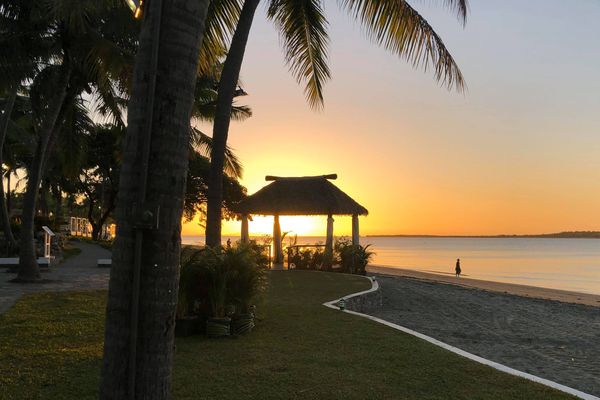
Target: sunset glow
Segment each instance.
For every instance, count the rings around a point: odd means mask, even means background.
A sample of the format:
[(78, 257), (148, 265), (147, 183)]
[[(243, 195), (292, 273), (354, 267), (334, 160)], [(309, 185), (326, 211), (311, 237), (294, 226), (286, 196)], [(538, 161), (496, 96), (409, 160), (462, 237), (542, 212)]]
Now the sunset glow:
[[(386, 52), (371, 45), (352, 24), (332, 6), (326, 10), (331, 17), (331, 62), (333, 79), (325, 87), (325, 110), (316, 113), (307, 106), (301, 87), (296, 84), (283, 63), (279, 41), (270, 22), (257, 17), (241, 75), (248, 95), (242, 101), (252, 107), (253, 116), (244, 122), (233, 122), (228, 141), (244, 163), (245, 173), (242, 182), (251, 194), (267, 184), (264, 175), (296, 176), (338, 173), (335, 184), (369, 210), (369, 216), (360, 218), (361, 234), (481, 234), (558, 232), (568, 230), (596, 230), (600, 228), (600, 118), (597, 111), (600, 107), (600, 53), (588, 50), (598, 47), (593, 38), (600, 36), (600, 6), (594, 2), (510, 2), (473, 2), (469, 24), (463, 30), (450, 15), (434, 6), (423, 8), (451, 48), (467, 79), (468, 91), (464, 96), (438, 87), (430, 75), (417, 71)], [(298, 218), (282, 229), (320, 236), (325, 230), (325, 218), (313, 220)], [(272, 227), (265, 219), (250, 224), (251, 232), (269, 233)], [(338, 218), (335, 224), (335, 234), (349, 234), (349, 218)], [(225, 222), (223, 232), (238, 235), (239, 222)], [(186, 227), (186, 232), (204, 233), (197, 225)], [(511, 31), (506, 31), (506, 20), (511, 20)], [(210, 124), (202, 128), (210, 133)]]

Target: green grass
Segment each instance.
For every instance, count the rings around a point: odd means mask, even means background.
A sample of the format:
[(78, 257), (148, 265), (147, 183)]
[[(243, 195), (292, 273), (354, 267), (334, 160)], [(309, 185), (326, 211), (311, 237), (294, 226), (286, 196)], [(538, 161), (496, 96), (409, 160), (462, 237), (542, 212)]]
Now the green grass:
[[(368, 320), (323, 307), (321, 303), (368, 287), (368, 282), (360, 277), (305, 271), (271, 272), (269, 290), (258, 310), (260, 321), (254, 332), (245, 337), (216, 340), (194, 337), (177, 340), (173, 385), (173, 399), (565, 399), (570, 397), (554, 390), (485, 367), (410, 336)], [(101, 362), (105, 292), (98, 291), (82, 293), (41, 294), (27, 296), (0, 318), (0, 399), (93, 399), (97, 397), (98, 376)]]

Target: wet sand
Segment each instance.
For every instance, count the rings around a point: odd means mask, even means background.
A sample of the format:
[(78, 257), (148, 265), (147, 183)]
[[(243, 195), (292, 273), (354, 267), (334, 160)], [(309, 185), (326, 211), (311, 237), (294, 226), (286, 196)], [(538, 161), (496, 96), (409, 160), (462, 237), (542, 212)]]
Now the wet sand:
[[(600, 309), (592, 297), (573, 293), (510, 285), (460, 278), (460, 285), (456, 285), (456, 277), (425, 277), (422, 273), (414, 271), (409, 272), (386, 268), (385, 272), (397, 272), (406, 276), (377, 275), (383, 293), (383, 308), (369, 313), (375, 316), (412, 329), (472, 353), (522, 371), (545, 378), (600, 397)], [(594, 306), (572, 303), (577, 302), (592, 302)], [(382, 270), (369, 267), (371, 273)], [(561, 301), (546, 300), (541, 298), (551, 298)]]
[(600, 307), (600, 295), (590, 294), (523, 285), (481, 280), (464, 277), (457, 278), (453, 275), (444, 275), (405, 269), (386, 267), (374, 265), (369, 265), (367, 271), (373, 273), (397, 276), (401, 276), (427, 280), (466, 287), (526, 297), (558, 301)]

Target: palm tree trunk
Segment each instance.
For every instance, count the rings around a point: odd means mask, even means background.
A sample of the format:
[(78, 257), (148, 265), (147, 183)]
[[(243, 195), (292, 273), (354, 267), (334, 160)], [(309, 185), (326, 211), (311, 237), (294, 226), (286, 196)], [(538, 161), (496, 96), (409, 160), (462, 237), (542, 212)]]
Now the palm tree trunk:
[(8, 168), (10, 169), (7, 172), (7, 184), (6, 197), (6, 201), (7, 215), (10, 216), (12, 201), (11, 180), (11, 176), (13, 172), (12, 168)]
[[(125, 141), (116, 212), (117, 235), (114, 243), (106, 318), (104, 354), (100, 399), (119, 400), (129, 398), (154, 400), (170, 398), (170, 387), (173, 353), (175, 312), (177, 301), (181, 239), (181, 222), (186, 181), (189, 145), (189, 127), (200, 47), (209, 0), (156, 0), (148, 3), (140, 38), (134, 74), (133, 90), (128, 109), (128, 129)], [(136, 235), (143, 234), (139, 294), (138, 330), (133, 331), (130, 319), (135, 303), (131, 295), (134, 290), (134, 268), (136, 253)], [(143, 229), (137, 216), (143, 208), (156, 210), (158, 206), (160, 211), (158, 215), (158, 229)], [(160, 36), (157, 63), (158, 74), (155, 86), (152, 78), (154, 33), (160, 27)], [(150, 141), (149, 160), (146, 171), (142, 149), (146, 141)], [(149, 110), (147, 100), (151, 96), (155, 97), (153, 110)], [(134, 363), (130, 363), (131, 348), (136, 349)], [(132, 393), (129, 390), (131, 371), (134, 378)], [(140, 197), (145, 197), (145, 206), (139, 203)], [(162, 5), (162, 23), (158, 23)]]
[[(38, 204), (39, 214), (45, 218), (48, 218), (49, 214), (48, 200), (49, 188), (49, 183), (46, 178), (42, 178), (39, 191), (38, 198)], [(45, 165), (45, 162), (44, 164), (43, 169)], [(45, 171), (44, 169), (41, 171)]]
[(92, 239), (94, 240), (98, 240), (99, 233), (99, 229), (93, 215), (96, 204), (95, 199), (94, 201), (90, 195), (89, 197), (87, 217), (88, 221), (92, 227)]
[(62, 191), (60, 187), (56, 185), (54, 185), (52, 191), (53, 196), (55, 204), (55, 216), (54, 218), (55, 224), (58, 228), (63, 222), (63, 213), (62, 208), (63, 204), (62, 199)]
[[(2, 120), (0, 124), (0, 217), (4, 234), (9, 248), (16, 248), (17, 244), (11, 229), (3, 181), (3, 148), (8, 129), (8, 126), (17, 95), (17, 88), (15, 87), (11, 92), (8, 98), (5, 106)], [(10, 178), (7, 185), (9, 185), (7, 189), (10, 193)]]
[(221, 230), (223, 187), (223, 173), (225, 152), (231, 117), (231, 109), (249, 35), (255, 12), (260, 0), (245, 0), (240, 16), (223, 68), (219, 85), (213, 132), (213, 145), (211, 151), (211, 166), (208, 183), (207, 203), (206, 240), (206, 246), (215, 247), (221, 245)]
[(43, 174), (44, 157), (46, 153), (48, 144), (51, 140), (53, 135), (57, 134), (55, 127), (67, 96), (67, 88), (71, 72), (66, 60), (56, 86), (57, 92), (55, 97), (49, 106), (49, 109), (39, 134), (33, 159), (28, 169), (28, 177), (26, 189), (23, 200), (19, 253), (19, 262), (18, 275), (14, 282), (33, 282), (40, 279), (40, 273), (36, 254), (34, 230), (34, 223), (38, 191)]

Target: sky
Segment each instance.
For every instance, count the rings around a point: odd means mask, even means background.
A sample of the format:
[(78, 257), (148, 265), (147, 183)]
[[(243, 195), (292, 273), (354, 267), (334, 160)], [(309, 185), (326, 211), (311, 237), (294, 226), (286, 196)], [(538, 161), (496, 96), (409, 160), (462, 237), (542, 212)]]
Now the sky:
[[(266, 19), (264, 3), (258, 9), (240, 78), (249, 95), (241, 100), (254, 110), (251, 119), (232, 123), (229, 142), (245, 165), (243, 181), (250, 195), (265, 185), (264, 175), (297, 176), (338, 173), (335, 184), (368, 209), (370, 215), (361, 218), (361, 234), (518, 234), (581, 230), (600, 230), (600, 51), (600, 2), (593, 0), (560, 1), (556, 0), (471, 0), (468, 22), (464, 28), (440, 1), (410, 1), (444, 39), (464, 75), (469, 89), (463, 94), (440, 87), (429, 73), (416, 69), (369, 41), (358, 23), (337, 8), (337, 2), (325, 1), (330, 35), (329, 61), (333, 78), (325, 86), (325, 108), (318, 112), (309, 107), (302, 90), (285, 66), (278, 35), (272, 23)], [(302, 235), (322, 235), (325, 231), (325, 218), (284, 218), (281, 229)], [(270, 233), (271, 219), (257, 218), (250, 225), (251, 234)], [(335, 234), (346, 235), (352, 231), (350, 217), (338, 217), (335, 223)], [(239, 222), (224, 222), (223, 234), (239, 234)], [(184, 235), (204, 233), (195, 221), (184, 226)], [(200, 127), (211, 133), (211, 126)]]

